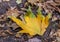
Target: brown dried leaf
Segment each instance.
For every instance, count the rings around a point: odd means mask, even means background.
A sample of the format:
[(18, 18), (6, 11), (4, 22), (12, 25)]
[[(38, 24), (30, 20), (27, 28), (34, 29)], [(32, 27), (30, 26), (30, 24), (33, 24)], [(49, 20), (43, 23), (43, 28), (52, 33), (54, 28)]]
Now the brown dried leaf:
[(6, 12), (7, 16), (12, 16), (13, 15), (17, 17), (19, 15), (19, 11), (16, 9), (10, 9)]
[(38, 1), (40, 0), (29, 0), (27, 1), (33, 4), (37, 2)]
[(19, 27), (17, 25), (16, 23), (12, 23), (11, 28), (12, 26), (14, 30)]
[[(60, 4), (60, 0), (54, 0), (56, 1), (51, 0), (49, 1), (47, 1), (43, 3), (38, 3), (38, 6), (44, 8), (46, 12), (46, 10), (49, 10), (47, 11), (51, 13), (55, 10), (58, 10), (56, 11), (60, 12), (60, 8), (58, 7)], [(40, 6), (40, 4), (41, 4), (41, 5)]]
[(4, 31), (8, 33), (10, 34), (14, 34), (8, 30)]

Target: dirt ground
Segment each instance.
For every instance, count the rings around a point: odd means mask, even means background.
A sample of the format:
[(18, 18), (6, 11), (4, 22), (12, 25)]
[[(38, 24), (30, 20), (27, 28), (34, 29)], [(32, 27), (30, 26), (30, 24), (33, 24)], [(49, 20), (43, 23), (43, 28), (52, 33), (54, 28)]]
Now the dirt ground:
[[(60, 0), (0, 0), (0, 42), (60, 42)], [(13, 16), (15, 16), (20, 19), (22, 18), (23, 20), (23, 16), (26, 12), (26, 8), (27, 10), (29, 5), (30, 6), (32, 7), (32, 11), (36, 16), (36, 12), (38, 7), (41, 8), (42, 8), (42, 14), (45, 16), (49, 11), (52, 15), (49, 26), (48, 27), (46, 30), (46, 31), (43, 36), (35, 35), (32, 37), (31, 37), (27, 34), (25, 33), (21, 35), (16, 36), (17, 32), (23, 29), (20, 28), (22, 27), (20, 27), (14, 22), (9, 18), (7, 17), (10, 16), (13, 14), (16, 14)]]

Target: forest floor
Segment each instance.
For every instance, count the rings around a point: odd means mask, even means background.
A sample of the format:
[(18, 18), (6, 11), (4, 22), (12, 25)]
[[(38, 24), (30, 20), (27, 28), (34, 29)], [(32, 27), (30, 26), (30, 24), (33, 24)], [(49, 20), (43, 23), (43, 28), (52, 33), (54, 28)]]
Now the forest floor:
[[(41, 0), (43, 1), (39, 0), (20, 0), (22, 1), (16, 0), (18, 1), (14, 0), (1, 0), (0, 3), (0, 42), (60, 42), (60, 0)], [(50, 12), (52, 15), (51, 22), (48, 28), (44, 34), (43, 36), (35, 35), (31, 38), (26, 34), (25, 33), (22, 35), (20, 35), (16, 36), (17, 32), (21, 30), (21, 27), (20, 27), (14, 22), (9, 18), (7, 17), (13, 14), (15, 14), (16, 17), (20, 19), (20, 17), (24, 17), (22, 16), (27, 12), (25, 11), (28, 7), (29, 6), (33, 7), (32, 8), (33, 13), (36, 14), (37, 8), (39, 8), (37, 7), (42, 8), (42, 12), (45, 17), (46, 13)]]

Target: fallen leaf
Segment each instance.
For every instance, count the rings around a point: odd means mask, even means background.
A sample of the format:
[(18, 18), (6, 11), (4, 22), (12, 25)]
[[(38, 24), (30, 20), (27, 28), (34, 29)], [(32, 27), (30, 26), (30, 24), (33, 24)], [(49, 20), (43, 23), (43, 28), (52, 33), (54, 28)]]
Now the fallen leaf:
[(24, 30), (22, 30), (16, 33), (28, 33), (32, 36), (38, 34), (39, 35), (43, 35), (46, 30), (46, 28), (47, 28), (49, 24), (49, 20), (51, 16), (50, 12), (46, 17), (42, 15), (41, 10), (38, 9), (37, 17), (32, 13), (31, 8), (30, 6), (29, 9), (28, 9), (26, 14), (24, 15), (25, 23), (19, 19), (18, 20), (15, 16), (11, 16), (8, 18), (10, 18), (19, 26), (23, 29)]

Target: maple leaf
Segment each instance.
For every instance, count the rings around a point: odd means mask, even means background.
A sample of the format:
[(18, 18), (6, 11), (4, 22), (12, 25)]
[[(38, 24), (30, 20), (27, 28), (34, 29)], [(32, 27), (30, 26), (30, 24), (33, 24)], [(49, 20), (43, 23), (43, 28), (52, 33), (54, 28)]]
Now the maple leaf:
[(38, 9), (37, 14), (37, 16), (35, 16), (32, 12), (31, 7), (28, 8), (30, 9), (28, 9), (26, 14), (24, 16), (25, 23), (19, 19), (13, 16), (10, 16), (11, 19), (15, 22), (17, 22), (15, 23), (23, 29), (24, 30), (22, 30), (16, 33), (27, 33), (31, 35), (31, 36), (34, 35), (38, 34), (39, 35), (43, 35), (46, 30), (46, 28), (47, 28), (49, 24), (49, 20), (51, 16), (50, 12), (47, 16), (43, 16), (41, 12), (42, 11)]

